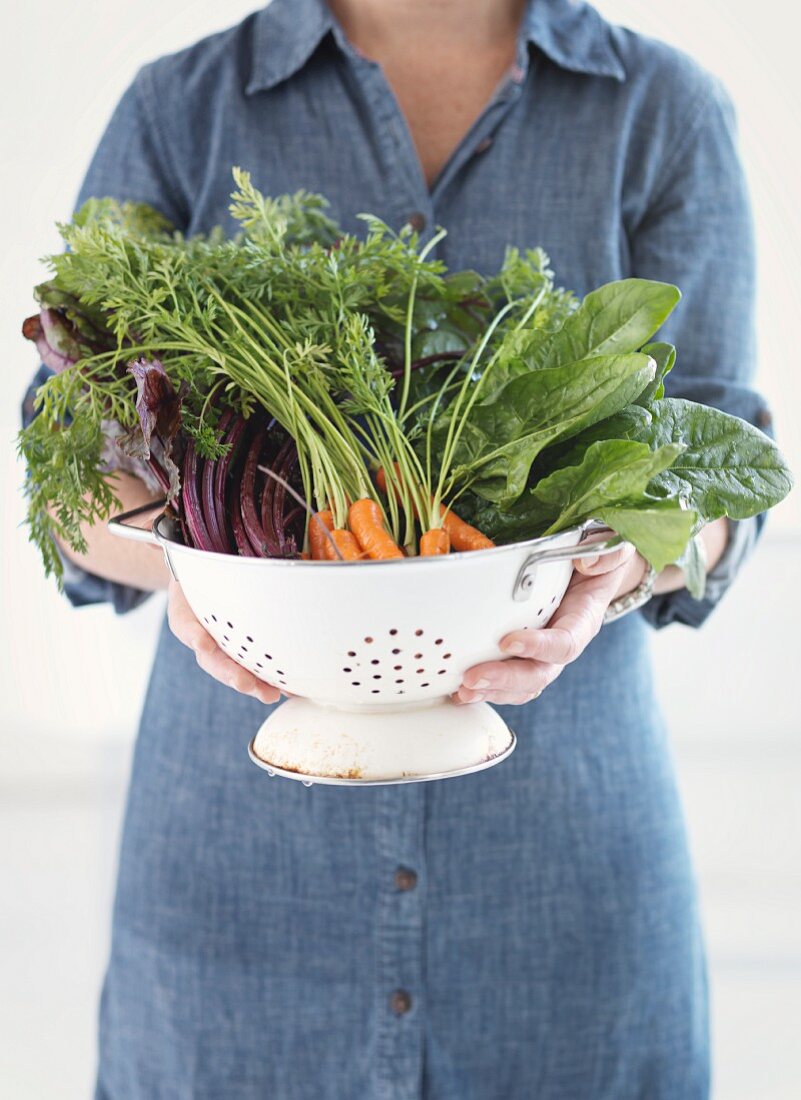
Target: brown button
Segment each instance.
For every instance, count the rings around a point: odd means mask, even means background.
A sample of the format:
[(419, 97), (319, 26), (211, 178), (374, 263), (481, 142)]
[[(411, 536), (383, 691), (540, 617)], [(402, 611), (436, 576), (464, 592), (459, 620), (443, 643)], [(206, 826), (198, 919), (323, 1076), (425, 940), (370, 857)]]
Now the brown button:
[(405, 892), (412, 890), (416, 887), (418, 877), (415, 871), (404, 867), (399, 867), (395, 873), (394, 879), (397, 890)]
[(400, 1016), (405, 1014), (411, 1009), (412, 1003), (412, 999), (410, 995), (407, 991), (401, 989), (395, 991), (390, 998), (390, 1003), (392, 1010), (395, 1014)]
[(411, 226), (418, 233), (424, 229), (426, 225), (426, 220), (425, 216), (422, 212), (416, 211), (409, 214), (407, 218), (407, 224)]
[(756, 416), (756, 423), (759, 428), (767, 428), (771, 426), (773, 422), (772, 416), (769, 410), (765, 408), (761, 408)]

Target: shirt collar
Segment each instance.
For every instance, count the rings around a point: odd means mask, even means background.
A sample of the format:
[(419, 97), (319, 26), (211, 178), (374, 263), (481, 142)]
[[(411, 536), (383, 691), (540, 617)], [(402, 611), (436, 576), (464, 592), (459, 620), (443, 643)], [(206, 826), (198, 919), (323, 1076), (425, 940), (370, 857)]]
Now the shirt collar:
[[(527, 40), (536, 46), (554, 63), (570, 71), (625, 80), (626, 74), (612, 41), (611, 28), (595, 9), (581, 0), (529, 0), (524, 18), (523, 32)], [(340, 30), (325, 0), (273, 0), (270, 4), (257, 13), (254, 22), (252, 66), (245, 92), (251, 94), (268, 89), (287, 79), (304, 66), (329, 31)]]
[(581, 0), (529, 0), (524, 20), (524, 30), (528, 40), (541, 50), (552, 62), (569, 71), (612, 78), (622, 82), (626, 79), (626, 73), (612, 41), (612, 29), (595, 8)]
[(253, 52), (250, 76), (245, 89), (247, 95), (271, 88), (293, 75), (308, 61), (328, 31), (334, 28), (335, 20), (324, 0), (273, 0), (268, 6), (260, 10), (255, 16), (253, 36)]

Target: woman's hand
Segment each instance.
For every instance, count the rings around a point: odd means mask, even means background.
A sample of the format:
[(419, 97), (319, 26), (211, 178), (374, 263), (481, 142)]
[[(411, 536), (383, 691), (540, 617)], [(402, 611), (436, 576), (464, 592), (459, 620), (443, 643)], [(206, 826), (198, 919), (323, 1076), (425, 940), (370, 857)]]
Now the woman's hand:
[(198, 665), (213, 678), (241, 693), (255, 697), (265, 704), (276, 702), (280, 697), (280, 691), (259, 679), (231, 659), (223, 652), (194, 615), (178, 583), (171, 578), (168, 589), (168, 620), (170, 628), (177, 639), (195, 652)]
[(512, 632), (502, 639), (500, 647), (509, 658), (474, 666), (465, 673), (462, 685), (453, 697), (454, 702), (469, 703), (484, 700), (498, 704), (523, 704), (535, 698), (560, 675), (565, 665), (575, 660), (600, 630), (607, 607), (617, 596), (634, 589), (644, 577), (647, 565), (630, 544), (625, 544), (618, 550), (602, 557), (575, 559), (573, 576), (563, 599), (546, 627)]

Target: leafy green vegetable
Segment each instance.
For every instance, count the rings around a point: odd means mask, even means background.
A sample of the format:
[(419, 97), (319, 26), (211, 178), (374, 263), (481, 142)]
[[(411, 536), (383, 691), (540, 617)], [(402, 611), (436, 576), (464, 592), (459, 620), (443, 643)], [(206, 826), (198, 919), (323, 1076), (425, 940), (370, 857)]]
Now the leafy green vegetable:
[[(324, 198), (304, 192), (272, 199), (258, 191), (247, 173), (236, 170), (231, 212), (241, 229), (229, 240), (219, 230), (186, 240), (149, 206), (92, 198), (61, 231), (68, 250), (50, 259), (52, 278), (36, 290), (40, 313), (25, 321), (24, 331), (57, 372), (36, 395), (39, 415), (20, 435), (19, 449), (28, 466), (29, 528), (49, 571), (61, 572), (53, 539), (83, 550), (82, 524), (102, 521), (116, 504), (108, 473), (109, 433), (121, 449), (149, 463), (200, 548), (296, 553), (296, 534), (281, 526), (286, 476), (294, 476), (310, 509), (330, 508), (341, 527), (351, 502), (367, 495), (380, 503), (391, 536), (414, 554), (419, 532), (442, 524), (442, 508), (453, 508), (499, 541), (530, 539), (597, 518), (633, 542), (656, 567), (678, 560), (695, 595), (702, 591), (703, 567), (693, 537), (703, 523), (723, 515), (741, 519), (778, 503), (793, 482), (777, 447), (755, 428), (720, 411), (663, 396), (676, 349), (653, 338), (681, 297), (670, 284), (632, 278), (600, 287), (579, 301), (558, 286), (543, 251), (508, 248), (499, 272), (486, 278), (473, 271), (450, 272), (432, 255), (443, 229), (423, 245), (408, 227), (397, 234), (373, 215), (362, 215), (363, 236), (344, 234), (328, 216)], [(275, 479), (254, 498), (261, 435), (276, 432)], [(381, 467), (389, 489), (384, 497), (373, 484)]]
[(742, 420), (719, 411), (681, 399), (664, 399), (650, 407), (651, 423), (634, 430), (633, 436), (655, 449), (674, 442), (682, 445), (682, 454), (670, 467), (654, 478), (650, 490), (658, 495), (681, 497), (707, 521), (726, 515), (734, 519), (745, 519), (771, 507), (785, 496), (792, 488), (792, 478), (781, 454), (775, 444), (756, 428)]
[(580, 465), (557, 470), (537, 483), (531, 491), (536, 500), (552, 507), (555, 517), (547, 534), (562, 529), (589, 515), (593, 515), (609, 505), (632, 499), (644, 493), (651, 478), (669, 467), (683, 450), (681, 444), (669, 444), (652, 452), (646, 444), (620, 440), (604, 440), (592, 444), (585, 453)]
[(539, 346), (533, 344), (531, 351), (533, 365), (544, 367), (561, 366), (592, 357), (625, 354), (642, 348), (664, 322), (680, 299), (679, 289), (668, 284), (637, 279), (627, 279), (603, 286), (587, 295), (578, 309), (567, 319), (559, 331)]
[(534, 371), (511, 380), (489, 401), (475, 407), (463, 433), (456, 459), (455, 480), (469, 480), (470, 488), (479, 495), (502, 505), (511, 503), (523, 492), (532, 463), (544, 447), (622, 409), (638, 395), (654, 375), (654, 362), (641, 352), (627, 355), (601, 356), (541, 371)]
[(646, 500), (638, 504), (626, 505), (611, 505), (598, 510), (596, 518), (610, 527), (635, 546), (645, 559), (658, 571), (679, 558), (692, 534), (698, 517), (694, 512), (682, 509), (678, 501)]

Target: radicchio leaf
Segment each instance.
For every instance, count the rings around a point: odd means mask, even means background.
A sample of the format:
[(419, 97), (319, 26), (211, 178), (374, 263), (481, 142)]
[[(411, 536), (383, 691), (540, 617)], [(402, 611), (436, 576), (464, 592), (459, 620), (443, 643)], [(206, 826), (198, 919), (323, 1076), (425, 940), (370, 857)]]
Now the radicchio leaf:
[(140, 359), (129, 364), (128, 371), (135, 377), (137, 384), (137, 396), (136, 407), (140, 423), (119, 439), (119, 445), (125, 454), (135, 458), (149, 459), (151, 455), (151, 444), (157, 440), (161, 446), (161, 466), (168, 475), (170, 486), (167, 500), (172, 501), (176, 498), (180, 488), (180, 472), (172, 457), (173, 445), (181, 423), (181, 407), (185, 391), (184, 383), (177, 392), (160, 361)]
[(62, 312), (54, 309), (44, 308), (38, 314), (24, 319), (21, 335), (35, 343), (42, 362), (56, 374), (76, 364), (83, 355), (77, 338), (78, 334), (75, 328)]
[(40, 307), (58, 311), (65, 317), (82, 343), (95, 352), (111, 349), (115, 344), (115, 339), (108, 327), (108, 315), (100, 307), (82, 302), (73, 295), (62, 289), (54, 282), (45, 282), (34, 288), (34, 296)]

